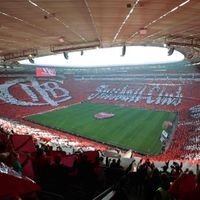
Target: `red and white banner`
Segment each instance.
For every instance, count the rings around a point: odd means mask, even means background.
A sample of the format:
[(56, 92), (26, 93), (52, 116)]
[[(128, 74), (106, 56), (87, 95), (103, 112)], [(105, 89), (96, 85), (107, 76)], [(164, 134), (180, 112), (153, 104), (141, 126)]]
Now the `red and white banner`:
[(3, 163), (0, 163), (0, 189), (1, 187), (0, 194), (0, 199), (11, 199), (11, 197), (15, 197), (18, 196), (32, 193), (37, 192), (41, 189), (39, 185), (38, 185), (32, 180), (27, 177), (21, 175), (17, 173), (12, 169), (7, 166)]
[(36, 76), (39, 77), (43, 77), (56, 76), (56, 70), (53, 68), (36, 68)]

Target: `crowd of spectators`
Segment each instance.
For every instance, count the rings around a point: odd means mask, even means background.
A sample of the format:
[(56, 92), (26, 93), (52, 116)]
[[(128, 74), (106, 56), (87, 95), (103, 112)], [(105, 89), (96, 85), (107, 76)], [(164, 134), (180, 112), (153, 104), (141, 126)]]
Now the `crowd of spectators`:
[[(33, 192), (29, 190), (21, 192), (21, 190), (16, 190), (14, 194), (11, 191), (6, 193), (2, 191), (0, 193), (0, 199), (11, 199), (15, 197), (17, 199), (38, 199), (38, 195), (40, 196), (41, 190), (58, 195), (64, 199), (71, 199), (75, 200), (82, 199), (91, 199), (111, 185), (118, 181), (121, 176), (124, 172), (122, 167), (120, 165), (120, 160), (115, 161), (115, 159), (109, 160), (105, 163), (100, 151), (90, 150), (84, 151), (80, 149), (71, 153), (64, 151), (61, 146), (54, 147), (53, 144), (50, 145), (31, 140), (22, 140), (22, 144), (19, 145), (19, 141), (16, 141), (19, 146), (15, 145), (15, 140), (13, 139), (15, 135), (13, 129), (11, 132), (5, 131), (1, 126), (0, 135), (0, 164), (3, 163), (16, 173), (22, 176), (26, 175), (33, 179), (39, 186), (36, 191), (34, 186)], [(8, 186), (13, 173), (11, 173), (6, 181), (0, 184), (8, 184)], [(0, 179), (2, 174), (4, 174), (3, 167), (0, 166)], [(17, 135), (20, 136), (23, 138), (23, 135)], [(23, 177), (20, 178), (23, 182)]]
[(83, 151), (88, 150), (93, 150), (98, 149), (103, 150), (107, 149), (101, 145), (94, 144), (91, 142), (87, 142), (87, 141), (80, 138), (73, 137), (66, 134), (59, 134), (54, 133), (57, 131), (48, 130), (48, 128), (44, 128), (44, 130), (37, 128), (30, 127), (29, 125), (25, 125), (23, 122), (23, 124), (16, 121), (1, 118), (0, 121), (0, 126), (4, 132), (8, 132), (10, 134), (14, 134), (12, 133), (23, 135), (28, 135), (32, 136), (34, 140), (44, 144), (49, 144), (55, 148), (56, 150), (57, 146), (62, 147), (65, 151), (69, 153), (73, 153), (74, 151), (83, 150)]
[[(28, 152), (24, 152), (14, 145), (12, 138), (15, 134), (16, 129), (10, 130), (2, 126), (0, 136), (0, 161), (1, 161), (20, 175), (27, 175), (35, 181), (39, 187), (26, 197), (26, 193), (21, 195), (21, 199), (38, 199), (41, 194), (41, 190), (58, 195), (62, 199), (77, 199), (88, 200), (93, 198), (102, 192), (107, 188), (114, 185), (114, 195), (112, 199), (126, 200), (133, 196), (137, 199), (152, 200), (164, 199), (189, 200), (196, 200), (200, 195), (200, 189), (199, 172), (196, 173), (190, 169), (182, 170), (182, 163), (172, 162), (171, 166), (167, 161), (160, 170), (155, 164), (155, 163), (145, 158), (137, 162), (134, 159), (127, 169), (121, 163), (121, 159), (104, 157), (104, 154), (94, 149), (87, 149), (87, 151), (82, 151), (78, 150), (70, 153), (63, 150), (62, 147), (57, 144), (56, 149), (53, 144), (38, 143), (38, 140), (33, 140), (34, 147)], [(26, 170), (27, 164), (29, 168), (29, 174)], [(197, 166), (197, 171), (199, 170), (198, 165)], [(12, 198), (7, 196), (7, 199)], [(14, 197), (19, 199), (17, 196)]]
[(196, 174), (191, 170), (187, 168), (183, 171), (182, 167), (182, 163), (173, 162), (169, 165), (169, 161), (164, 164), (160, 170), (154, 165), (154, 163), (147, 159), (142, 161), (142, 158), (135, 169), (135, 162), (131, 163), (127, 170), (127, 176), (121, 179), (121, 181), (116, 185), (115, 194), (111, 200), (126, 200), (130, 199), (151, 200), (199, 200), (200, 196), (200, 182), (199, 165), (196, 166)]

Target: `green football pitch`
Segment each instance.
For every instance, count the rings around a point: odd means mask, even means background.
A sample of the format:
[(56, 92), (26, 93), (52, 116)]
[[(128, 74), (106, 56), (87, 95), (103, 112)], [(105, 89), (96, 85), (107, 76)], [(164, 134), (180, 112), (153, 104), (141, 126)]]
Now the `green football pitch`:
[[(104, 104), (96, 104), (89, 102), (85, 102), (87, 103), (83, 103), (70, 106), (63, 109), (53, 111), (41, 114), (33, 115), (25, 118), (33, 122), (55, 129), (83, 137), (125, 149), (131, 149), (142, 154), (155, 155), (161, 153), (161, 147), (160, 136), (163, 129), (162, 126), (164, 121), (175, 121), (176, 117), (176, 113), (169, 112), (150, 110), (146, 110), (141, 108), (137, 108)], [(101, 112), (111, 113), (115, 115), (111, 118), (103, 119), (96, 119), (94, 115)]]

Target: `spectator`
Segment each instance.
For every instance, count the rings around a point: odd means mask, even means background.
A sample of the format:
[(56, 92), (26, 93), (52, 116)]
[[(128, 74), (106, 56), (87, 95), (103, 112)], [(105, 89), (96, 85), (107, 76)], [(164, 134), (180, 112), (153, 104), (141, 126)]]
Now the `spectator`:
[(170, 193), (169, 190), (170, 186), (170, 182), (169, 178), (167, 174), (163, 173), (161, 176), (161, 183), (160, 187), (156, 190), (154, 198), (154, 200), (172, 200), (174, 199)]

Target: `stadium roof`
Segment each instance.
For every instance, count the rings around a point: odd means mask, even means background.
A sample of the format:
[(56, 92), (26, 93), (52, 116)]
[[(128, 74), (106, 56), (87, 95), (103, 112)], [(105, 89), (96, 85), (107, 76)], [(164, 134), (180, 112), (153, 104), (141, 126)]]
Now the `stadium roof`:
[(200, 42), (200, 4), (199, 0), (135, 0), (43, 0), (7, 0), (5, 1), (0, 1), (0, 58), (1, 62), (11, 62), (23, 59), (29, 55), (38, 56), (48, 55), (56, 53), (99, 47), (139, 45), (162, 46), (166, 44), (171, 48), (175, 48), (181, 52), (189, 59), (194, 62), (199, 62)]

